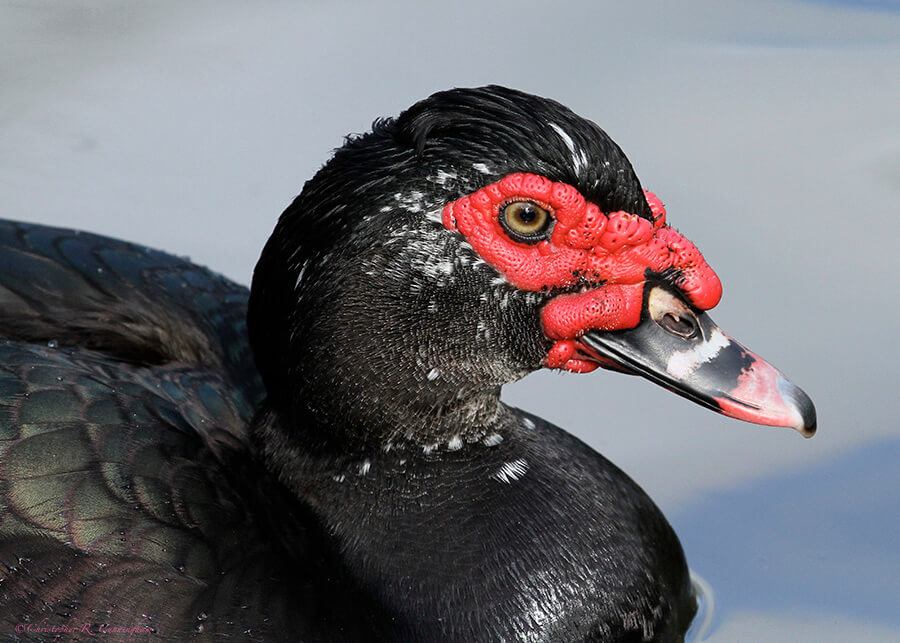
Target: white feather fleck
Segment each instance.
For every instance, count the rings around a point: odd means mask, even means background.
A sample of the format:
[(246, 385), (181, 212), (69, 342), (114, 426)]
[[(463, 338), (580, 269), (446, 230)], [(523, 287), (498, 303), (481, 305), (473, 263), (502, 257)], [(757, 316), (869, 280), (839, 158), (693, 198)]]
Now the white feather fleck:
[(400, 207), (412, 213), (420, 213), (425, 209), (424, 202), (424, 193), (414, 190), (406, 194), (398, 192), (394, 194), (394, 197)]
[(367, 458), (359, 467), (359, 475), (366, 475), (369, 471), (371, 467), (371, 462)]
[(457, 174), (453, 172), (448, 172), (444, 170), (438, 169), (436, 174), (431, 180), (439, 185), (444, 186), (450, 181), (458, 178)]
[(524, 476), (528, 469), (528, 464), (526, 460), (522, 459), (518, 459), (511, 462), (505, 463), (492, 477), (502, 483), (510, 484)]
[(299, 287), (300, 285), (306, 270), (308, 266), (308, 262), (304, 262), (301, 266), (299, 271), (297, 277), (295, 284), (295, 289)]
[(477, 171), (483, 174), (490, 174), (491, 172), (488, 166), (484, 163), (478, 162), (480, 163), (474, 163), (472, 167)]
[(527, 417), (523, 419), (523, 423), (525, 427), (529, 430), (531, 430), (535, 429), (535, 424), (531, 419)]
[(559, 125), (555, 123), (549, 123), (550, 127), (553, 128), (564, 142), (572, 155), (572, 160), (577, 174), (581, 172), (587, 164), (587, 157), (584, 150), (577, 148), (571, 136)]
[(425, 218), (440, 224), (443, 225), (443, 209), (433, 209), (425, 212)]
[(498, 445), (503, 441), (503, 436), (498, 433), (494, 433), (485, 437), (482, 442), (486, 446), (490, 447)]
[(454, 436), (448, 443), (448, 450), (453, 451), (459, 450), (463, 446), (463, 442), (459, 436)]
[(439, 377), (440, 373), (439, 369), (437, 367), (433, 367), (428, 373), (426, 377), (429, 381), (433, 381)]

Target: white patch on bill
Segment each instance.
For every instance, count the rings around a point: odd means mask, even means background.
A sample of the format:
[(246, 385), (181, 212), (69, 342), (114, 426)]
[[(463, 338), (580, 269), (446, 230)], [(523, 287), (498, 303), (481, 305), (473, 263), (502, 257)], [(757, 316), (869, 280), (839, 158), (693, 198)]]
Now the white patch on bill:
[(712, 332), (709, 339), (689, 350), (676, 352), (670, 357), (666, 366), (666, 372), (675, 378), (682, 379), (690, 375), (703, 364), (708, 362), (715, 358), (721, 350), (730, 343), (730, 339), (716, 327)]

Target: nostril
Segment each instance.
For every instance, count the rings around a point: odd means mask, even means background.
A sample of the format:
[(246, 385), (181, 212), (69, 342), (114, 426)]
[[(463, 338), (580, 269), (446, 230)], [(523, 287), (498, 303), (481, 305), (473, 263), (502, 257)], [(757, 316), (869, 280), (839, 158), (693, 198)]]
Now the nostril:
[(698, 327), (696, 319), (687, 315), (681, 316), (671, 313), (665, 313), (658, 321), (659, 325), (665, 330), (670, 333), (685, 338), (690, 338), (697, 334)]

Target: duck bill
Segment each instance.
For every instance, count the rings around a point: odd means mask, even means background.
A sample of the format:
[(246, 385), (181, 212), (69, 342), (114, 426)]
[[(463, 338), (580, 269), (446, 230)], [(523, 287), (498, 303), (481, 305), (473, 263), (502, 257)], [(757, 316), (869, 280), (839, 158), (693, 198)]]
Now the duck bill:
[(585, 356), (603, 365), (642, 376), (691, 400), (729, 417), (764, 425), (794, 428), (807, 438), (816, 432), (816, 412), (811, 399), (773, 366), (725, 334), (707, 315), (690, 307), (678, 296), (661, 286), (656, 286), (646, 295), (640, 324), (633, 329), (618, 331), (588, 331), (578, 341)]

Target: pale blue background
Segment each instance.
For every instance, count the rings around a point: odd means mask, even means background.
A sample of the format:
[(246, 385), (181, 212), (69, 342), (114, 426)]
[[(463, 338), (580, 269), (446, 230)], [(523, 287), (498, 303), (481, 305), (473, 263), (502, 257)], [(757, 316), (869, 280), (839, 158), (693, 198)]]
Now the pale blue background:
[(506, 390), (507, 399), (569, 428), (623, 467), (658, 501), (681, 535), (691, 564), (716, 590), (713, 641), (900, 641), (900, 555), (894, 539), (900, 527), (900, 432), (896, 415), (900, 157), (900, 13), (897, 2), (691, 0), (684, 2), (226, 2), (8, 1), (0, 2), (0, 216), (72, 226), (134, 240), (188, 256), (246, 284), (259, 251), (280, 212), (347, 133), (365, 130), (376, 116), (395, 114), (419, 98), (450, 86), (500, 83), (556, 98), (604, 127), (630, 156), (644, 184), (665, 200), (671, 222), (698, 245), (725, 284), (725, 297), (712, 317), (730, 333), (781, 368), (815, 398), (821, 432), (810, 442), (789, 431), (754, 427), (716, 416), (644, 381), (602, 372), (586, 376), (539, 373)]

